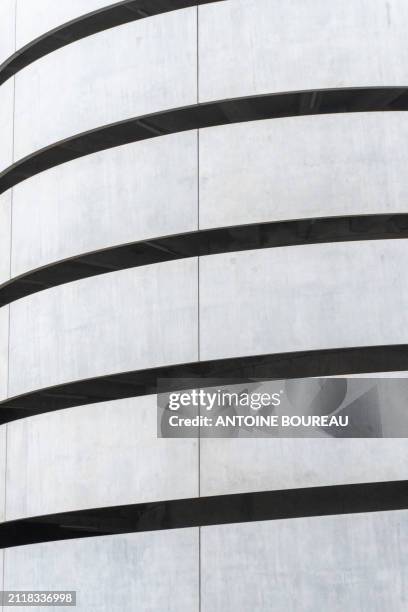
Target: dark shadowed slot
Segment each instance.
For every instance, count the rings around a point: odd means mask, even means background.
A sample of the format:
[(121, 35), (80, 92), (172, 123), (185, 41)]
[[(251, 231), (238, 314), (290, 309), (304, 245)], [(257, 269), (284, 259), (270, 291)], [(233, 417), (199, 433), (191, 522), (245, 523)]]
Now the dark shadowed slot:
[(117, 146), (168, 134), (172, 134), (195, 129), (259, 120), (293, 116), (334, 113), (408, 110), (407, 88), (379, 88), (368, 88), (337, 89), (264, 95), (198, 104), (191, 106), (163, 111), (119, 122), (88, 131), (58, 142), (42, 149), (18, 161), (0, 173), (0, 193), (37, 174), (51, 168), (80, 157)]
[(310, 219), (244, 225), (204, 230), (141, 241), (84, 254), (31, 271), (15, 278), (0, 286), (0, 307), (24, 297), (55, 286), (109, 272), (191, 257), (218, 254), (256, 249), (330, 242), (402, 238), (408, 238), (408, 214), (354, 216)]
[(18, 50), (4, 62), (0, 66), (0, 85), (24, 68), (41, 58), (57, 50), (74, 42), (99, 32), (131, 22), (156, 15), (185, 8), (218, 2), (223, 0), (125, 0), (81, 16), (62, 25), (42, 35)]
[(52, 541), (120, 534), (171, 529), (307, 517), (408, 509), (408, 481), (390, 481), (386, 482), (329, 486), (195, 498), (82, 510), (71, 512), (11, 521), (0, 524), (0, 544), (2, 548)]
[(326, 376), (335, 375), (399, 371), (408, 370), (408, 345), (361, 347), (254, 356), (217, 360), (196, 362), (128, 372), (83, 380), (38, 390), (0, 402), (0, 424), (29, 416), (71, 407), (118, 399), (134, 397), (157, 393), (160, 378), (160, 392), (189, 388), (188, 379), (203, 379), (203, 386), (206, 379), (222, 379), (224, 384), (233, 383), (238, 379), (245, 380), (266, 380)]

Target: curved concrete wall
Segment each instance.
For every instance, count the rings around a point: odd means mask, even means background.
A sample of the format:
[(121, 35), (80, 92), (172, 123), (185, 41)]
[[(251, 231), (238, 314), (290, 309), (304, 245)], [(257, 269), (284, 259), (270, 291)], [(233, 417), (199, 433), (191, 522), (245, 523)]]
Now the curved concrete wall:
[(17, 0), (17, 13), (16, 34), (17, 50), (32, 41), (36, 38), (65, 23), (88, 13), (115, 3), (108, 0), (59, 0), (57, 3), (52, 0), (39, 0), (34, 3), (30, 0)]
[(18, 301), (10, 306), (10, 363), (9, 394), (16, 395), (41, 387), (113, 373), (177, 363), (197, 361), (198, 323), (197, 259), (188, 259), (113, 273), (65, 285)]
[(197, 33), (197, 19), (196, 8), (168, 13), (130, 23), (99, 33), (70, 45), (42, 58), (16, 75), (15, 132), (15, 161), (45, 146), (78, 133), (132, 117), (169, 108), (193, 104), (197, 101), (196, 47)]
[(201, 588), (201, 610), (208, 612), (262, 610), (301, 612), (312, 612), (316, 610), (372, 612), (388, 609), (397, 612), (403, 612), (408, 591), (408, 559), (406, 551), (408, 537), (406, 512), (392, 512), (332, 517), (323, 517), (270, 522), (239, 524), (228, 526), (204, 527), (201, 531), (201, 565), (202, 569)]
[(13, 136), (14, 114), (14, 80), (12, 79), (4, 83), (0, 88), (0, 132), (1, 136), (0, 141), (0, 170), (8, 166), (12, 163), (13, 157)]
[(197, 133), (193, 131), (123, 146), (99, 153), (59, 166), (22, 183), (13, 190), (13, 240), (15, 244), (12, 259), (12, 277), (52, 262), (90, 251), (144, 239), (197, 230), (198, 220), (198, 202), (197, 179), (198, 168)]
[[(211, 128), (200, 131), (198, 155), (196, 131), (192, 131), (123, 146), (91, 155), (56, 167), (19, 184), (13, 190), (13, 228), (12, 277), (65, 258), (100, 249), (153, 237), (238, 224), (318, 217), (396, 213), (408, 213), (408, 183), (405, 170), (408, 159), (408, 116), (401, 113), (356, 114), (298, 117)], [(200, 199), (199, 215), (197, 181), (198, 174)]]
[(0, 309), (0, 398), (1, 400), (7, 397), (8, 378), (9, 338), (9, 306)]
[(4, 590), (77, 589), (78, 610), (106, 609), (123, 612), (137, 609), (143, 611), (164, 609), (170, 612), (182, 610), (212, 612), (260, 610), (268, 609), (279, 612), (283, 609), (300, 612), (328, 609), (338, 612), (345, 610), (368, 612), (390, 609), (396, 612), (404, 612), (407, 593), (408, 558), (405, 551), (408, 543), (406, 512), (363, 514), (352, 516), (325, 517), (201, 528), (201, 555), (198, 528), (151, 533), (103, 537), (15, 548), (4, 551)]
[[(11, 55), (15, 52), (15, 34), (16, 30), (15, 13), (16, 0), (2, 0), (0, 7), (0, 65)], [(29, 5), (29, 2), (25, 3)]]
[(7, 193), (0, 195), (0, 285), (5, 282), (10, 278), (11, 241), (11, 193), (7, 191)]
[[(157, 439), (156, 395), (94, 404), (20, 420), (7, 425), (7, 460), (5, 521), (84, 509), (205, 496), (378, 481), (403, 480), (407, 478), (408, 446), (403, 439), (238, 439)], [(0, 432), (4, 436), (6, 426), (2, 426)]]
[[(115, 373), (188, 362), (264, 354), (406, 343), (408, 286), (403, 280), (408, 263), (408, 249), (406, 240), (334, 243), (268, 249), (201, 257), (199, 276), (196, 257), (116, 272), (71, 283), (29, 296), (10, 305), (10, 364), (9, 393), (11, 397), (48, 386)], [(200, 310), (200, 356), (198, 352), (198, 305)]]
[(169, 612), (198, 612), (199, 574), (198, 570), (199, 556), (198, 529), (184, 529), (179, 530), (78, 540), (9, 549), (5, 551), (4, 582), (8, 590), (77, 590), (77, 609), (86, 612), (93, 610), (108, 610), (112, 612), (130, 612), (136, 609), (145, 612), (156, 610), (165, 610)]
[(205, 228), (237, 224), (316, 217), (407, 212), (408, 183), (404, 169), (408, 159), (408, 116), (404, 113), (358, 113), (295, 117), (218, 127), (200, 131), (200, 227)]
[(84, 406), (10, 423), (7, 427), (7, 497), (6, 514), (7, 520), (91, 508), (149, 502), (160, 500), (190, 498), (198, 495), (198, 441), (194, 439), (157, 439), (156, 395), (137, 398)]
[[(404, 239), (282, 247), (178, 260), (104, 274), (35, 293), (0, 309), (0, 400), (61, 384), (168, 365), (263, 354), (408, 344), (407, 284), (408, 244)], [(25, 181), (0, 196), (0, 283), (38, 267), (99, 249), (199, 229), (306, 218), (405, 213), (408, 190), (406, 175), (408, 123), (402, 112), (285, 118), (190, 131), (114, 148), (61, 165)], [(271, 93), (332, 88), (408, 86), (407, 7), (405, 0), (313, 0), (228, 0), (216, 4), (171, 12), (106, 30), (55, 51), (23, 69), (0, 87), (0, 170), (60, 139), (143, 114), (214, 100)], [(121, 610), (282, 610), (404, 610), (408, 561), (404, 552), (406, 512), (309, 519), (202, 528), (189, 529), (48, 543), (5, 550), (4, 589), (77, 589), (79, 610)], [(404, 440), (267, 439), (157, 440), (155, 395), (79, 407), (28, 418), (0, 427), (0, 522), (67, 511), (235, 493), (405, 479), (408, 450)], [(105, 0), (66, 2), (17, 0), (17, 48), (64, 21), (105, 5)], [(14, 52), (14, 1), (6, 0), (0, 10), (0, 60)]]
[(284, 2), (277, 0), (229, 0), (219, 5), (199, 7), (200, 101), (287, 91), (346, 87), (403, 86), (408, 82), (408, 51), (405, 41), (405, 29), (408, 18), (408, 6), (404, 0), (338, 0), (329, 3), (324, 0), (316, 0), (312, 3), (299, 0)]
[(206, 360), (257, 354), (315, 350), (351, 346), (373, 346), (385, 344), (404, 344), (408, 339), (407, 333), (408, 314), (405, 307), (408, 297), (408, 286), (404, 281), (404, 270), (408, 263), (408, 246), (406, 240), (325, 244), (288, 247), (205, 257), (200, 259), (200, 358)]

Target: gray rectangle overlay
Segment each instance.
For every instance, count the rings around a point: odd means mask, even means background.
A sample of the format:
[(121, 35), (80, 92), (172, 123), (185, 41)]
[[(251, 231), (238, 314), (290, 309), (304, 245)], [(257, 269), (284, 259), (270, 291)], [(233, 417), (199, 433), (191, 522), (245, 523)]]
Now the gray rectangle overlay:
[(0, 591), (0, 602), (3, 607), (76, 607), (76, 591), (27, 591), (17, 590), (15, 591)]
[(308, 438), (320, 437), (329, 438), (408, 438), (408, 378), (363, 377), (310, 378), (266, 381), (260, 380), (166, 379), (158, 380), (157, 413), (157, 436), (167, 438), (253, 438), (266, 437), (291, 438), (295, 437)]

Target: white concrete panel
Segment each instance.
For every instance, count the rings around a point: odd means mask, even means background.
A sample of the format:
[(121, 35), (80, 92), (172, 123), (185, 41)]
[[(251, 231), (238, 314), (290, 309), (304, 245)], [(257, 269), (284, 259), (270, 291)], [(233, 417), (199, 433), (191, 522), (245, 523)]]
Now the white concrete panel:
[[(0, 521), (5, 521), (5, 496), (6, 486), (5, 481), (6, 467), (7, 431), (7, 426), (3, 424), (0, 428)], [(0, 570), (2, 566), (2, 556), (0, 552)]]
[(15, 160), (57, 141), (100, 126), (168, 108), (196, 103), (196, 8), (180, 10), (116, 27), (78, 41), (40, 59), (16, 75), (16, 105)]
[(58, 260), (95, 250), (148, 238), (197, 230), (197, 131), (192, 131), (115, 148), (85, 157), (49, 170), (21, 183), (13, 190), (13, 276)]
[(1, 0), (0, 5), (0, 65), (10, 56), (15, 52), (15, 12), (16, 0)]
[(252, 439), (201, 439), (200, 464), (201, 468), (200, 483), (201, 494), (205, 496), (258, 491), (335, 485), (351, 483), (372, 482), (408, 479), (408, 445), (405, 439), (280, 439), (266, 438)]
[[(151, 612), (155, 611), (176, 612), (198, 612), (198, 528), (81, 539), (18, 547), (6, 550), (4, 583), (7, 590), (77, 590), (77, 610), (84, 612)], [(48, 607), (49, 611), (61, 608)]]
[(6, 514), (8, 520), (88, 508), (101, 507), (195, 497), (198, 493), (198, 441), (193, 439), (171, 439), (157, 438), (156, 395), (83, 406), (9, 423), (7, 454), (7, 503)]
[(10, 279), (10, 261), (11, 239), (11, 191), (8, 191), (1, 195), (0, 196), (0, 285)]
[(386, 610), (405, 612), (408, 594), (408, 512), (395, 512), (323, 517), (209, 527), (203, 528), (201, 534), (202, 599), (201, 612), (262, 612), (266, 611), (311, 612), (322, 610), (333, 612), (382, 612)]
[(407, 212), (408, 180), (405, 170), (408, 158), (408, 116), (404, 113), (358, 113), (296, 117), (225, 126), (201, 130), (200, 137), (200, 226), (204, 228), (227, 225), (313, 217)]
[(115, 373), (197, 360), (197, 259), (187, 259), (110, 273), (64, 285), (19, 300), (11, 305), (10, 360), (10, 396), (46, 386)]
[(37, 0), (34, 2), (31, 0), (17, 0), (17, 26), (16, 30), (17, 44), (18, 49), (42, 35), (57, 27), (62, 25), (69, 21), (76, 19), (90, 12), (115, 3), (108, 0), (57, 0)]
[(406, 306), (408, 299), (408, 284), (404, 281), (408, 264), (408, 242), (404, 240), (376, 241), (296, 246), (203, 257), (200, 261), (200, 355), (202, 360), (259, 354), (328, 349), (332, 348), (402, 344), (408, 342), (408, 313)]
[(377, 86), (405, 86), (408, 80), (408, 48), (405, 41), (408, 21), (408, 5), (405, 0), (306, 0), (230, 0), (205, 6), (199, 8), (200, 97), (202, 101), (266, 93), (327, 88)]
[(0, 86), (0, 172), (10, 165), (12, 163), (13, 155), (13, 114), (14, 92), (14, 79), (12, 78)]
[(7, 398), (8, 373), (8, 364), (9, 320), (9, 306), (0, 307), (0, 400)]

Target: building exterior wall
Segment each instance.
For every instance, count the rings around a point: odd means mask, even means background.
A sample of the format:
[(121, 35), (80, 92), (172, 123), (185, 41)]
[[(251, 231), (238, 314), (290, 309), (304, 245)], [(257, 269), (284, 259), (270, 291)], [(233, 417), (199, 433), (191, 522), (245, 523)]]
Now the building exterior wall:
[[(0, 410), (29, 393), (39, 402), (55, 386), (90, 380), (96, 389), (102, 377), (203, 361), (304, 352), (407, 345), (407, 239), (339, 240), (329, 237), (321, 244), (301, 244), (184, 258), (178, 251), (173, 260), (74, 279), (5, 304), (0, 310)], [(83, 156), (26, 178), (0, 195), (0, 292), (24, 275), (79, 256), (90, 257), (97, 251), (204, 230), (265, 223), (338, 218), (397, 217), (407, 213), (408, 119), (390, 107), (390, 112), (314, 114), (303, 108), (299, 115), (153, 135), (148, 139), (99, 150), (96, 143)], [(407, 7), (405, 0), (286, 0), (222, 0), (143, 18), (87, 36), (39, 58), (0, 85), (0, 172), (31, 154), (35, 164), (41, 149), (76, 135), (147, 114), (247, 96), (346, 88), (377, 88), (407, 88)], [(77, 589), (79, 610), (236, 612), (342, 610), (361, 612), (407, 609), (407, 510), (150, 531), (57, 541), (4, 548), (0, 568), (5, 590)], [(91, 404), (86, 397), (81, 405), (0, 425), (0, 529), (10, 521), (75, 511), (257, 492), (407, 480), (408, 446), (405, 439), (157, 439), (156, 395), (147, 395)], [(0, 11), (0, 63), (37, 37), (91, 11), (107, 7), (107, 0), (2, 0)], [(360, 366), (371, 376), (384, 376), (368, 360)], [(408, 376), (403, 363), (392, 375)]]

